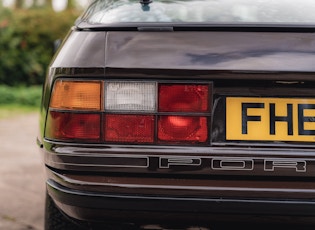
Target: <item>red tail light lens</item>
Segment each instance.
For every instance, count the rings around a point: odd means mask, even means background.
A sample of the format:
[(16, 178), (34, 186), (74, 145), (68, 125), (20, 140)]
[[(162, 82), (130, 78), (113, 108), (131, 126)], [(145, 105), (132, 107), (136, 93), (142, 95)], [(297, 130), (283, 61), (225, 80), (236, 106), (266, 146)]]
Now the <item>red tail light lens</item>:
[(207, 112), (209, 109), (209, 86), (207, 85), (178, 84), (161, 84), (159, 87), (159, 111), (164, 112)]
[(162, 83), (151, 81), (123, 81), (97, 80), (85, 81), (57, 80), (52, 91), (45, 132), (45, 137), (52, 140), (104, 143), (135, 144), (152, 144), (156, 143), (171, 144), (207, 144), (209, 137), (209, 124), (211, 113), (211, 84), (207, 83), (194, 84), (190, 83)]
[(129, 142), (138, 143), (153, 143), (154, 139), (154, 116), (132, 115), (106, 115), (105, 118), (104, 132), (105, 134), (105, 141), (112, 142), (124, 142), (131, 143)]
[(207, 117), (179, 116), (160, 116), (158, 123), (158, 137), (160, 141), (181, 142), (205, 142), (208, 138), (208, 130)]
[(100, 114), (80, 114), (61, 112), (57, 112), (51, 111), (48, 116), (47, 123), (48, 125), (46, 129), (46, 136), (49, 138), (65, 140), (82, 140), (95, 142), (99, 142), (100, 138)]

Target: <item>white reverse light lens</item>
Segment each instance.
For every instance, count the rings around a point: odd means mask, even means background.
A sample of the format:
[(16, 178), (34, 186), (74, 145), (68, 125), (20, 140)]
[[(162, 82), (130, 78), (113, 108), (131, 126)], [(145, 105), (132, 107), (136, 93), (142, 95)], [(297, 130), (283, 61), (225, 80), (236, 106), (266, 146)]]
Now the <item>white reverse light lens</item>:
[(156, 82), (105, 82), (105, 110), (122, 111), (152, 111), (152, 112), (156, 110)]

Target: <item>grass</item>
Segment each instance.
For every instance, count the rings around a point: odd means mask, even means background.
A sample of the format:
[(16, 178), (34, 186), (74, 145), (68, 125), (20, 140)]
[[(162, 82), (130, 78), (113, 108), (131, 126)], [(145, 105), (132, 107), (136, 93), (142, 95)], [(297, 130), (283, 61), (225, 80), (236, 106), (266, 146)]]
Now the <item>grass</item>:
[(0, 119), (3, 119), (17, 116), (25, 114), (40, 112), (38, 107), (21, 105), (17, 104), (11, 104), (9, 105), (0, 105)]
[(12, 87), (0, 85), (0, 119), (7, 118), (29, 113), (38, 112), (41, 98), (41, 86), (23, 87)]

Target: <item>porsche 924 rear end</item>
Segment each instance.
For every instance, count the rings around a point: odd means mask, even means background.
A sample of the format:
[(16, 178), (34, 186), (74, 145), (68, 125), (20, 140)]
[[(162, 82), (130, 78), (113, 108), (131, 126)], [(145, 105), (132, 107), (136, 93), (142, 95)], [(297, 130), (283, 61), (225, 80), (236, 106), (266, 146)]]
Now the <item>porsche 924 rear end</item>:
[(76, 229), (70, 220), (63, 219), (63, 214), (83, 226), (104, 223), (122, 223), (145, 227), (149, 225), (177, 224), (181, 226), (206, 226), (213, 221), (224, 219), (270, 217), (276, 219), (286, 217), (294, 221), (302, 217), (312, 220), (315, 215), (315, 154), (314, 150), (315, 130), (315, 7), (313, 0), (294, 1), (288, 0), (277, 1), (265, 0), (258, 1), (240, 0), (156, 1), (95, 1), (76, 23), (53, 60), (44, 87), (41, 120), (42, 133), (38, 141), (41, 147), (47, 173), (46, 229)]

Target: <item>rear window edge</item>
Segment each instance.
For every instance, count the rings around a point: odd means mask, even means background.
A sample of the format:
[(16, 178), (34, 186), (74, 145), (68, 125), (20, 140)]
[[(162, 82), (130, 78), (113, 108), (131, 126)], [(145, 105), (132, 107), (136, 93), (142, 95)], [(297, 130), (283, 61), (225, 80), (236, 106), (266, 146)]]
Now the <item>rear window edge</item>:
[[(76, 24), (76, 29), (78, 30), (113, 31), (148, 31), (144, 29), (148, 27), (148, 30), (157, 31), (197, 31), (233, 31), (240, 32), (238, 31), (259, 32), (292, 32), (315, 33), (315, 24), (305, 24), (295, 23), (289, 24), (267, 23), (248, 23), (244, 24), (234, 23), (217, 23), (213, 24), (207, 23), (118, 23), (102, 24), (100, 23), (96, 24), (92, 24), (85, 21), (78, 21)], [(165, 30), (162, 28), (169, 28)], [(172, 30), (168, 29), (172, 27)]]

